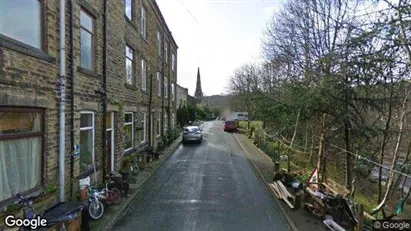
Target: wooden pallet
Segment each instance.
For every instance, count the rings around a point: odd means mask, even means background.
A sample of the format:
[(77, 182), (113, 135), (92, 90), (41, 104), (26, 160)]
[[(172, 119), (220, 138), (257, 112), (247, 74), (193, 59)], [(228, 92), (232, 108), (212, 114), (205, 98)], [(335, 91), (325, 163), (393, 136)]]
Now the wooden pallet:
[(295, 197), (289, 193), (287, 189), (285, 187), (281, 182), (282, 181), (278, 181), (276, 182), (270, 183), (269, 185), (273, 190), (277, 197), (277, 198), (282, 200), (292, 209), (294, 209), (294, 205), (292, 204), (288, 198), (290, 198), (294, 201)]

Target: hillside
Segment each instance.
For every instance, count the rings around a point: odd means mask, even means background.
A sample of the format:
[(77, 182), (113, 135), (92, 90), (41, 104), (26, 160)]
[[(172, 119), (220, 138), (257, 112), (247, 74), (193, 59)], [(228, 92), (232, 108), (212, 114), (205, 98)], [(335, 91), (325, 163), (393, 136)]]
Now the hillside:
[(228, 95), (214, 95), (210, 96), (204, 96), (202, 99), (201, 104), (203, 105), (207, 105), (208, 107), (212, 107), (223, 108), (229, 106), (230, 102), (230, 100), (232, 96)]

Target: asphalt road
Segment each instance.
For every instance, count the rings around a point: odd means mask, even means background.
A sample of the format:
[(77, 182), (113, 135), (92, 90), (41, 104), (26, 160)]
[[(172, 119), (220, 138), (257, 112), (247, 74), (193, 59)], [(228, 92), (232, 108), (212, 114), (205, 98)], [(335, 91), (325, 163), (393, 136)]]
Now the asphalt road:
[(255, 173), (232, 134), (222, 132), (222, 121), (212, 121), (202, 125), (204, 137), (201, 145), (196, 144), (181, 146), (147, 182), (144, 186), (141, 193), (132, 201), (125, 216), (114, 225), (113, 230), (223, 230), (251, 230), (273, 230), (277, 231), (290, 230), (287, 223), (276, 203)]

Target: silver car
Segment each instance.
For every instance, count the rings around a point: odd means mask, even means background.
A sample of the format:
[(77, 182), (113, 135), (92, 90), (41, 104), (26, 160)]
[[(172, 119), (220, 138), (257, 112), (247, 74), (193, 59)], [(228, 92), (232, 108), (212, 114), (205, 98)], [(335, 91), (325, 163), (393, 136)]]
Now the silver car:
[(201, 143), (203, 138), (201, 128), (200, 130), (199, 126), (187, 126), (189, 127), (185, 127), (184, 130), (182, 138), (182, 143), (185, 144), (191, 141), (192, 142), (196, 142)]

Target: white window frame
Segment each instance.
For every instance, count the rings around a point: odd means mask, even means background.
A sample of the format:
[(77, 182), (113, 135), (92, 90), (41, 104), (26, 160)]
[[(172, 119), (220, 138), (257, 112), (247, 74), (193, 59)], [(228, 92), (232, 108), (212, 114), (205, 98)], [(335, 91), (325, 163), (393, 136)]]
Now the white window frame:
[[(134, 0), (125, 0), (125, 14), (127, 18), (131, 21), (135, 18), (133, 16), (134, 10)], [(130, 18), (127, 14), (127, 1), (131, 2), (130, 3), (131, 10), (130, 14)]]
[(176, 54), (172, 53), (172, 65), (171, 63), (172, 67), (172, 70), (174, 73), (175, 69), (175, 55)]
[(132, 149), (133, 149), (134, 145), (134, 112), (124, 112), (124, 117), (127, 114), (131, 114), (132, 116), (132, 121), (130, 122), (124, 122), (123, 120), (123, 132), (124, 130), (124, 126), (128, 125), (132, 125), (132, 134), (131, 132), (132, 138), (132, 144), (130, 148), (124, 150), (124, 152), (128, 151)]
[[(126, 73), (126, 83), (130, 85), (134, 85), (135, 81), (136, 82), (135, 80), (133, 66), (134, 68), (134, 49), (126, 44), (126, 72), (127, 70), (127, 60), (130, 60), (132, 65), (131, 74), (131, 82), (132, 83), (128, 82), (128, 78), (127, 74), (129, 73)], [(127, 54), (127, 49), (130, 49), (132, 52), (131, 57), (128, 57)]]
[(162, 88), (161, 79), (160, 72), (157, 72), (156, 77), (157, 77), (158, 89), (158, 96), (161, 97)]
[(165, 63), (168, 63), (168, 45), (166, 41), (164, 40), (165, 41), (164, 44), (164, 50), (165, 54), (164, 55)]
[(143, 112), (142, 115), (143, 113), (143, 117), (141, 122), (143, 122), (143, 138), (142, 136), (143, 140), (141, 141), (141, 145), (142, 144), (146, 143), (147, 139), (147, 113)]
[(167, 100), (168, 98), (168, 78), (166, 77), (164, 77), (164, 96)]
[(145, 61), (142, 57), (141, 62), (141, 69), (142, 81), (141, 86), (142, 90), (146, 91), (147, 89), (147, 64), (146, 59)]
[(175, 85), (173, 81), (171, 84), (171, 90), (172, 96), (171, 94), (172, 100), (173, 101), (175, 101), (174, 97), (175, 99)]
[(114, 171), (114, 155), (115, 157), (114, 148), (115, 143), (114, 138), (115, 140), (114, 131), (115, 133), (114, 126), (114, 112), (107, 112), (111, 115), (109, 115), (111, 118), (111, 128), (107, 128), (106, 131), (111, 131), (111, 155), (110, 159), (111, 163), (111, 171)]
[(141, 26), (141, 33), (143, 38), (146, 39), (147, 34), (146, 25), (146, 9), (143, 7), (141, 7), (141, 20), (140, 18), (141, 23), (140, 28)]
[(160, 57), (161, 57), (162, 46), (161, 45), (161, 35), (160, 31), (157, 31), (157, 52)]
[[(96, 61), (95, 48), (96, 39), (95, 38), (96, 34), (95, 27), (95, 22), (96, 24), (95, 18), (86, 11), (82, 9), (80, 11), (80, 18), (82, 13), (87, 17), (91, 19), (92, 23), (92, 27), (91, 30), (87, 29), (86, 27), (81, 24), (81, 19), (80, 22), (80, 67), (93, 71), (95, 70)], [(81, 34), (82, 30), (91, 35), (91, 45), (90, 50), (87, 50), (90, 52), (91, 60), (91, 68), (90, 68), (83, 66), (83, 64), (81, 58)]]
[(95, 163), (95, 129), (95, 113), (92, 111), (81, 111), (80, 114), (80, 119), (82, 114), (91, 114), (92, 116), (92, 126), (90, 127), (81, 127), (81, 124), (80, 127), (80, 131), (92, 130), (92, 164), (94, 167)]
[(162, 115), (161, 117), (161, 112), (160, 112), (157, 119), (158, 123), (157, 132), (157, 134), (158, 132), (157, 137), (160, 137), (161, 133), (161, 119)]

